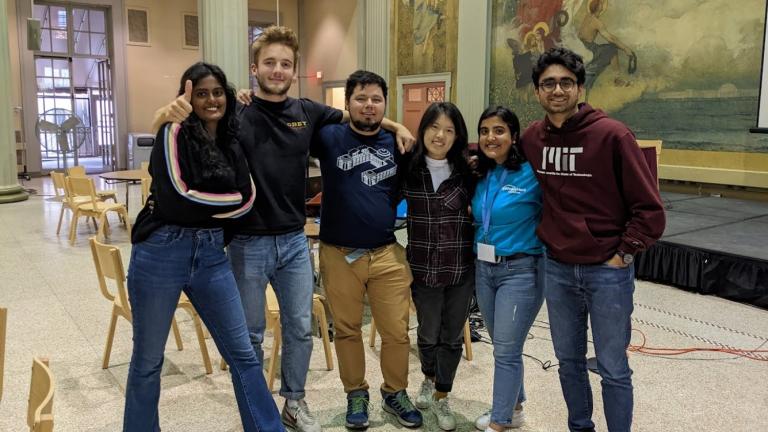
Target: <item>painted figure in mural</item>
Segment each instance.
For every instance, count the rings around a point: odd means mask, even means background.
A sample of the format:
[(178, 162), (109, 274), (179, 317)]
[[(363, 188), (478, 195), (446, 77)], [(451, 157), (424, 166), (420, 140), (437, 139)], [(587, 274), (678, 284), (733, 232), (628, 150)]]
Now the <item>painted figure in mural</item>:
[(350, 75), (346, 82), (345, 99), (351, 122), (344, 125), (327, 125), (318, 131), (312, 143), (311, 153), (320, 160), (323, 183), (323, 202), (321, 214), (319, 264), (321, 275), (334, 320), (336, 333), (334, 342), (343, 389), (347, 395), (346, 428), (362, 430), (369, 427), (369, 385), (365, 377), (366, 362), (361, 330), (366, 296), (382, 340), (380, 363), (383, 380), (381, 391), (383, 411), (394, 415), (399, 423), (407, 427), (419, 427), (424, 419), (407, 394), (410, 344), (408, 329), (412, 276), (404, 248), (397, 242), (394, 233), (399, 181), (400, 165), (404, 160), (396, 146), (394, 136), (381, 128), (387, 101), (387, 84), (381, 76), (368, 71), (359, 70)]
[[(578, 27), (577, 36), (592, 53), (594, 58), (586, 65), (586, 80), (585, 85), (587, 89), (591, 88), (599, 75), (610, 65), (616, 67), (617, 73), (620, 69), (619, 58), (619, 49), (628, 55), (630, 72), (636, 61), (636, 55), (631, 49), (608, 30), (606, 26), (600, 19), (608, 7), (608, 0), (585, 0), (581, 7), (583, 19)], [(629, 85), (629, 82), (618, 77), (614, 81), (614, 85), (621, 86)], [(599, 34), (610, 43), (600, 44), (595, 41)]]
[(414, 55), (413, 59), (415, 70), (422, 71), (432, 71), (433, 67), (434, 39), (445, 17), (444, 11), (445, 7), (445, 0), (403, 0), (404, 4), (412, 8), (413, 26), (412, 24), (414, 49), (413, 53)]
[(507, 44), (512, 50), (516, 89), (523, 90), (522, 97), (526, 103), (533, 92), (532, 83), (530, 78), (532, 69), (538, 57), (546, 50), (561, 45), (561, 28), (567, 24), (569, 20), (568, 12), (563, 9), (563, 2), (559, 0), (545, 2), (530, 0), (522, 0), (513, 4), (515, 8), (514, 21), (517, 25), (514, 36), (507, 39)]
[(535, 232), (547, 248), (545, 270), (545, 296), (555, 354), (560, 364), (558, 371), (563, 394), (568, 410), (568, 426), (570, 431), (594, 431), (592, 394), (587, 371), (587, 328), (591, 329), (601, 382), (606, 423), (610, 432), (630, 432), (632, 423), (633, 409), (632, 374), (626, 352), (630, 340), (634, 285), (634, 255), (649, 248), (664, 232), (665, 216), (657, 185), (631, 131), (622, 123), (610, 118), (602, 111), (578, 102), (584, 91), (585, 69), (581, 56), (565, 48), (555, 48), (546, 52), (539, 58), (532, 75), (536, 95), (547, 116), (531, 124), (522, 136), (522, 149), (534, 168), (542, 189), (543, 205), (542, 220)]

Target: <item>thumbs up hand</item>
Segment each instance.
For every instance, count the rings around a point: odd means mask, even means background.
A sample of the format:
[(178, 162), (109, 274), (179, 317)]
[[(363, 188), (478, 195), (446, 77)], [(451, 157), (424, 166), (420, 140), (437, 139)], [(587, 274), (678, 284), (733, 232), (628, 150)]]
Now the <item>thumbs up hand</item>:
[(193, 86), (191, 80), (187, 80), (185, 83), (185, 89), (184, 93), (175, 99), (172, 103), (167, 106), (165, 111), (167, 116), (165, 120), (170, 122), (181, 123), (192, 113), (193, 109), (191, 103)]

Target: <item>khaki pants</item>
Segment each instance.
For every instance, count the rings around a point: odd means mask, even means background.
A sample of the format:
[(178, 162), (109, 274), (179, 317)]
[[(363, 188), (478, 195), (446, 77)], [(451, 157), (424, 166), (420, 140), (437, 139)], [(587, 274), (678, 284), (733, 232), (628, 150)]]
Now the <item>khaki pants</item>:
[(338, 360), (340, 377), (347, 393), (356, 390), (369, 389), (365, 376), (365, 356), (361, 330), (365, 295), (367, 294), (372, 314), (382, 341), (380, 363), (384, 380), (382, 390), (386, 392), (396, 392), (407, 388), (410, 343), (408, 333), (411, 273), (403, 247), (396, 243), (370, 250), (349, 265), (344, 257), (355, 249), (320, 243), (320, 270), (329, 305), (333, 315), (335, 330), (334, 344)]

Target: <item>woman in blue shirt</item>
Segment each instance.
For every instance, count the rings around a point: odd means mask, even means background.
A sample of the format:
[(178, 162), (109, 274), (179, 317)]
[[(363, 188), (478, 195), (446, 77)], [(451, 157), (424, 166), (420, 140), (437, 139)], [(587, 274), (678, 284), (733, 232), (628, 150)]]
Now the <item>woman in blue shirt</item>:
[(475, 225), (476, 279), (476, 292), (478, 303), (493, 344), (495, 361), (492, 409), (477, 419), (476, 425), (479, 430), (500, 431), (520, 427), (524, 420), (522, 404), (525, 400), (522, 353), (527, 334), (542, 304), (543, 294), (542, 244), (535, 233), (541, 214), (541, 191), (530, 165), (525, 159), (517, 144), (520, 130), (518, 117), (509, 108), (498, 106), (486, 109), (481, 115), (478, 126), (479, 141), (478, 170), (481, 176), (472, 201), (472, 211)]

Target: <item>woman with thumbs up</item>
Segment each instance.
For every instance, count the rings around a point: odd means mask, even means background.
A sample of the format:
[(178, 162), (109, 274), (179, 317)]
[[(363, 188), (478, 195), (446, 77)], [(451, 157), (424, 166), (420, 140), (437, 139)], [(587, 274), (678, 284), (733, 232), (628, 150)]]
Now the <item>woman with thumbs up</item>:
[(246, 162), (236, 138), (238, 123), (235, 113), (235, 95), (221, 69), (215, 65), (199, 62), (188, 68), (182, 76), (178, 95), (192, 106), (192, 114), (182, 123), (167, 123), (161, 127), (152, 151), (149, 169), (152, 179), (151, 194), (137, 217), (132, 234), (133, 245), (128, 274), (128, 287), (132, 316), (134, 345), (127, 383), (123, 431), (159, 431), (158, 405), (163, 354), (174, 313), (182, 290), (187, 295), (209, 330), (221, 354), (230, 366), (236, 398), (244, 431), (283, 430), (278, 411), (264, 380), (261, 364), (251, 346), (242, 305), (229, 261), (224, 252), (225, 241), (223, 229), (226, 223), (248, 212), (254, 200), (255, 190)]

